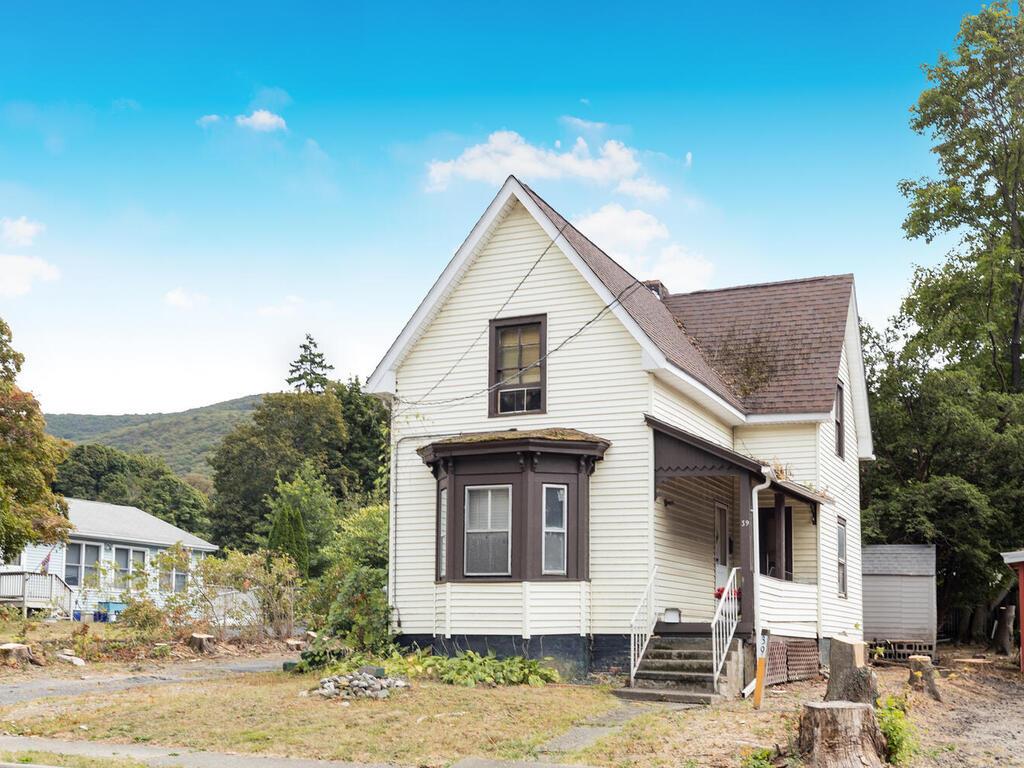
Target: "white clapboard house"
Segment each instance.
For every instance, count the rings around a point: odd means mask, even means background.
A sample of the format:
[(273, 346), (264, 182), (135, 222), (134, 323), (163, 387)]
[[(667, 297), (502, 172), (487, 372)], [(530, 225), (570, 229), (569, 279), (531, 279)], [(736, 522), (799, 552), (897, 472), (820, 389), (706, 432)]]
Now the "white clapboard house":
[(196, 559), (217, 550), (217, 546), (135, 507), (68, 498), (69, 516), (73, 529), (66, 543), (53, 545), (28, 545), (12, 563), (0, 564), (0, 603), (13, 604), (25, 610), (66, 618), (88, 616), (111, 604), (122, 603), (126, 586), (137, 581), (130, 578), (133, 572), (143, 568), (148, 572), (149, 592), (159, 603), (167, 594), (186, 589), (188, 571), (178, 572), (175, 568), (161, 573), (154, 567), (153, 556), (179, 543)]
[(368, 389), (393, 403), (389, 596), (394, 630), (403, 641), (450, 651), (464, 648), (554, 658), (575, 674), (616, 668), (628, 676), (639, 694), (707, 700), (716, 693), (733, 693), (749, 684), (752, 641), (760, 630), (770, 631), (769, 680), (775, 682), (817, 672), (818, 658), (832, 637), (861, 639), (862, 621), (858, 469), (872, 449), (853, 277), (842, 275), (676, 294), (658, 281), (638, 281), (526, 185), (510, 176), (368, 379)]

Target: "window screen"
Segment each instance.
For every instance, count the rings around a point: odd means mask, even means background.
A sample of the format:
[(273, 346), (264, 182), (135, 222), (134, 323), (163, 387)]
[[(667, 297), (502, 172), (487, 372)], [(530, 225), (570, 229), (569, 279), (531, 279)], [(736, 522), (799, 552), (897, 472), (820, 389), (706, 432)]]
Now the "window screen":
[(543, 533), (543, 574), (565, 574), (566, 570), (567, 497), (567, 488), (563, 485), (544, 485), (543, 491), (544, 528)]
[(510, 575), (511, 519), (511, 486), (466, 487), (465, 522), (465, 575)]

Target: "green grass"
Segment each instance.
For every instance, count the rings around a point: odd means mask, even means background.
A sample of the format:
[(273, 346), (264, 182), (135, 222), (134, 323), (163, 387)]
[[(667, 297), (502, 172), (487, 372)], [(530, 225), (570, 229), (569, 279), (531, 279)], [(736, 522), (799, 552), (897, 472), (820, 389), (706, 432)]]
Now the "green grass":
[(131, 759), (108, 757), (97, 758), (63, 754), (45, 751), (30, 750), (26, 751), (6, 752), (0, 751), (0, 762), (35, 765), (53, 766), (59, 768), (147, 768), (146, 764)]

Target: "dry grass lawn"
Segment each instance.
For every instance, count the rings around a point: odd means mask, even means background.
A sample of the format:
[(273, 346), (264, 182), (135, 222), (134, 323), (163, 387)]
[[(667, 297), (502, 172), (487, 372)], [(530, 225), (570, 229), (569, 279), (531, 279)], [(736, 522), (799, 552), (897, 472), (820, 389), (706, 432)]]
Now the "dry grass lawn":
[(411, 688), (384, 701), (355, 700), (345, 707), (341, 701), (299, 696), (301, 692), (315, 685), (317, 676), (268, 673), (185, 685), (162, 685), (59, 701), (52, 699), (0, 710), (0, 728), (12, 733), (122, 742), (136, 742), (219, 751), (441, 767), (468, 755), (512, 759), (529, 756), (536, 746), (588, 716), (610, 710), (617, 702), (599, 687), (553, 685), (544, 687), (466, 688), (416, 681)]
[(85, 757), (59, 754), (45, 751), (30, 750), (26, 751), (8, 752), (0, 751), (0, 762), (52, 766), (56, 768), (148, 768), (145, 764), (133, 760), (107, 757), (101, 758)]

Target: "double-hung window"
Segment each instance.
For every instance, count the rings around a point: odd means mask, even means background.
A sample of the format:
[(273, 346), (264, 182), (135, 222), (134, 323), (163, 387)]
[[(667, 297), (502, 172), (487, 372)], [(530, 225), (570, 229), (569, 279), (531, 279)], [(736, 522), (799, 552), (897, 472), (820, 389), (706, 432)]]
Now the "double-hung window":
[(547, 575), (562, 575), (566, 574), (567, 548), (567, 485), (550, 485), (544, 484), (543, 489), (543, 530), (542, 553), (542, 574)]
[(179, 593), (185, 591), (187, 586), (189, 565), (190, 560), (185, 560), (167, 568), (162, 568), (159, 575), (159, 587), (161, 591)]
[(100, 545), (77, 542), (70, 542), (66, 545), (64, 579), (69, 586), (96, 586), (98, 575), (98, 566), (100, 559)]
[(545, 369), (546, 323), (544, 315), (526, 318), (492, 320), (491, 327), (490, 416), (528, 413), (542, 413), (545, 409)]
[(142, 549), (115, 547), (114, 552), (114, 559), (116, 571), (115, 580), (115, 586), (120, 589), (132, 588), (132, 575), (145, 571), (146, 557), (146, 551)]
[(847, 597), (847, 525), (845, 519), (839, 518), (837, 522), (837, 561), (838, 593), (840, 597)]
[(464, 576), (511, 576), (511, 485), (465, 487), (465, 516)]
[(438, 534), (437, 538), (438, 554), (438, 577), (442, 579), (446, 578), (447, 572), (447, 527), (448, 505), (448, 488), (442, 488), (439, 493), (438, 514)]

